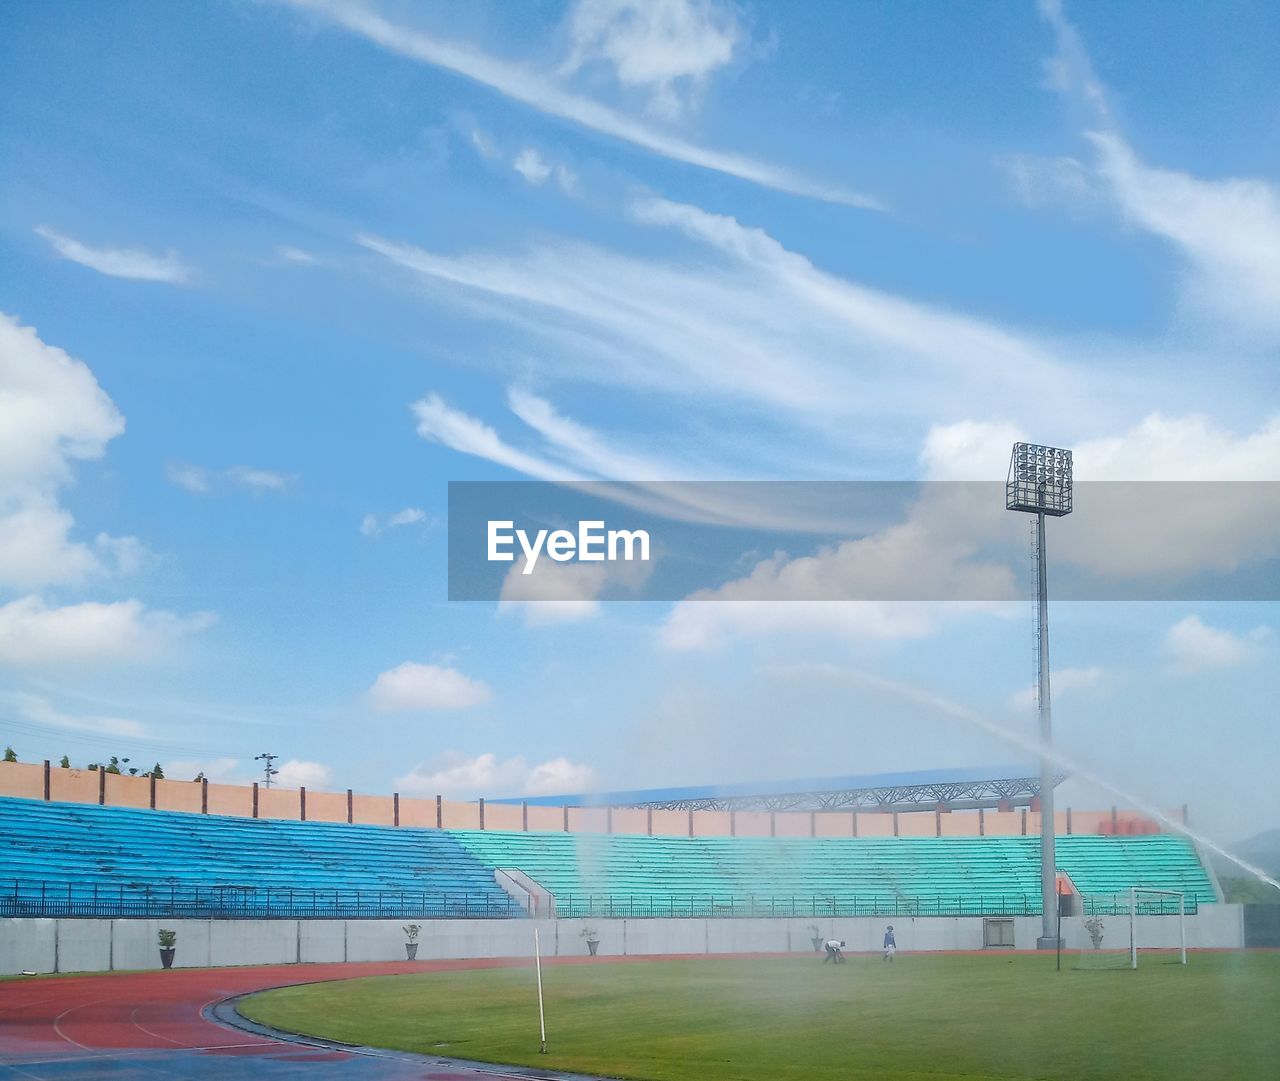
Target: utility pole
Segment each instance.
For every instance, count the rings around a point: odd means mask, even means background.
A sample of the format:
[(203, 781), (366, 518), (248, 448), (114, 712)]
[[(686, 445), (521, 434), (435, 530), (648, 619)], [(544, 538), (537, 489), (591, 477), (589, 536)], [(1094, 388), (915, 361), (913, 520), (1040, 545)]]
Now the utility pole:
[(273, 767), (273, 763), (279, 756), (275, 754), (265, 753), (255, 755), (255, 761), (265, 761), (264, 771), (265, 779), (265, 787), (269, 789), (272, 784), (272, 778), (280, 772)]

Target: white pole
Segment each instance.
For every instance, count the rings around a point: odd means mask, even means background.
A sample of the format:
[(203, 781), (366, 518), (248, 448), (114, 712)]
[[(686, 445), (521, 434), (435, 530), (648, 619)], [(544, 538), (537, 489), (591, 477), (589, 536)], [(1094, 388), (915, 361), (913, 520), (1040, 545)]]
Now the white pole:
[(1187, 964), (1186, 939), (1185, 914), (1185, 894), (1179, 894), (1179, 915), (1180, 937), (1180, 962), (1183, 966)]
[(1136, 970), (1137, 966), (1136, 918), (1136, 889), (1131, 886), (1130, 893), (1130, 923), (1131, 953), (1131, 968)]
[(540, 954), (539, 932), (535, 927), (535, 960), (537, 979), (538, 1001), (540, 1029), (540, 1054), (547, 1054), (545, 1019)]

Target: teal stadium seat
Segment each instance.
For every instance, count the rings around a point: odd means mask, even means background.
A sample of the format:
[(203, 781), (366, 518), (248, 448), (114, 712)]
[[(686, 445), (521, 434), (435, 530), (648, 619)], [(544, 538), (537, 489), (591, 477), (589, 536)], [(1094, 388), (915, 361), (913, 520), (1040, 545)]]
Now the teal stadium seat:
[[(0, 915), (163, 915), (271, 917), (516, 917), (524, 913), (494, 882), (494, 868), (519, 869), (552, 893), (560, 916), (985, 915), (1038, 913), (1040, 904), (1038, 837), (868, 838), (713, 838), (422, 829), (225, 817), (0, 798)], [(1109, 896), (1136, 886), (1184, 892), (1189, 910), (1216, 899), (1209, 877), (1191, 842), (1174, 834), (1130, 836), (1067, 836), (1058, 838), (1058, 863), (1084, 895)]]

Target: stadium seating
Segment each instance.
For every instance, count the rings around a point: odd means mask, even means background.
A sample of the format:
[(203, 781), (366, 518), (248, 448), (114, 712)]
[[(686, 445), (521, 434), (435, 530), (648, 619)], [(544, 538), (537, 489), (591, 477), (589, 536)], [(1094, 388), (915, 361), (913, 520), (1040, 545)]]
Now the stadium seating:
[(0, 799), (0, 914), (134, 915), (159, 914), (273, 916), (501, 916), (521, 914), (494, 881), (493, 873), (448, 832), (184, 814), (15, 799)]
[[(481, 860), (493, 866), (519, 868), (556, 896), (559, 915), (613, 911), (619, 915), (741, 914), (766, 916), (776, 912), (848, 915), (894, 913), (959, 915), (1039, 912), (1040, 899), (1038, 837), (808, 839), (786, 838), (694, 838), (466, 831), (454, 836)], [(1175, 835), (1123, 837), (1071, 836), (1057, 838), (1058, 863), (1083, 894), (1112, 894), (1135, 885), (1186, 892), (1189, 905), (1216, 900), (1213, 887), (1191, 843)]]
[[(1039, 910), (1039, 843), (1036, 837), (877, 838), (707, 838), (494, 831), (456, 831), (248, 819), (0, 798), (0, 915), (118, 915), (502, 917), (523, 913), (494, 882), (494, 868), (519, 869), (554, 895), (558, 915), (976, 915), (1033, 913)], [(1216, 900), (1212, 885), (1192, 845), (1181, 837), (1164, 835), (1059, 837), (1058, 863), (1084, 895), (1116, 893), (1135, 886), (1183, 891), (1191, 907)]]

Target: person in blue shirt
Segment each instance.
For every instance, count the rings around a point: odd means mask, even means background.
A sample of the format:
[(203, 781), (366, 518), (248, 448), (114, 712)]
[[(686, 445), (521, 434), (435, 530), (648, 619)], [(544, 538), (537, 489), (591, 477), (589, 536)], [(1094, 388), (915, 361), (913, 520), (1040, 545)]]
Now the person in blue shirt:
[(891, 962), (896, 952), (896, 942), (894, 934), (894, 929), (892, 925), (888, 925), (885, 932), (883, 940), (883, 960)]

